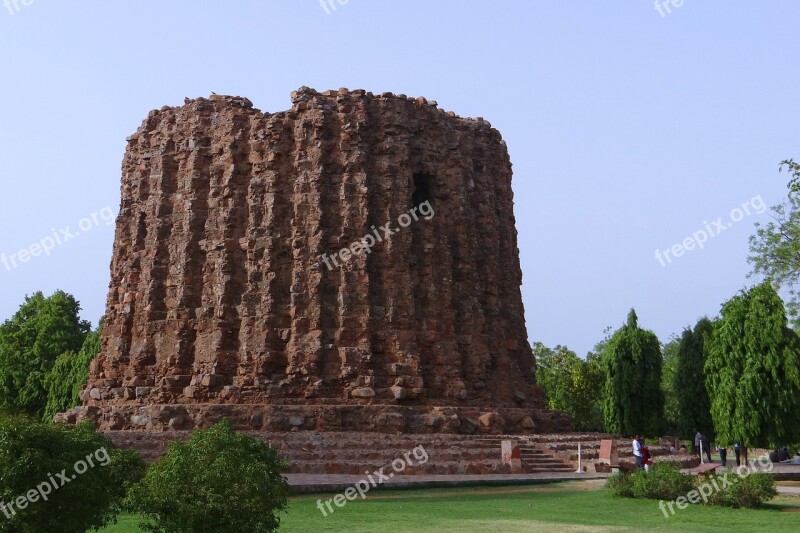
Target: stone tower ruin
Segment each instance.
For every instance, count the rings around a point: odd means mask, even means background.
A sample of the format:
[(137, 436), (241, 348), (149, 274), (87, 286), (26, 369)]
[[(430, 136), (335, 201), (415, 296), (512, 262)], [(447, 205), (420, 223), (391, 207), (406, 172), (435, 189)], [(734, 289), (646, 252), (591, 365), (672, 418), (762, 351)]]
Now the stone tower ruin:
[(141, 429), (157, 431), (207, 426), (226, 416), (242, 429), (273, 430), (307, 429), (400, 432), (521, 432), (569, 430), (565, 415), (545, 411), (525, 328), (509, 157), (500, 133), (482, 119), (464, 119), (438, 108), (436, 102), (387, 93), (377, 95), (361, 90), (317, 91), (303, 87), (292, 94), (292, 109), (272, 114), (257, 110), (247, 98), (212, 95), (151, 112), (128, 144), (122, 167), (121, 205), (117, 221), (101, 353), (92, 363), (83, 406), (58, 416), (69, 421), (91, 418), (104, 430)]

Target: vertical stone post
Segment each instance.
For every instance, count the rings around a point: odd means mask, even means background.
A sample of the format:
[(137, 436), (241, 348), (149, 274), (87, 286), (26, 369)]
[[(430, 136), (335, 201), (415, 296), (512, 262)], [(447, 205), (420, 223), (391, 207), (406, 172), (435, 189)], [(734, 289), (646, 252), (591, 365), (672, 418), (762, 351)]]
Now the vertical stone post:
[(520, 450), (519, 441), (515, 440), (501, 440), (501, 451), (503, 464), (510, 465), (510, 473), (522, 473), (521, 453)]

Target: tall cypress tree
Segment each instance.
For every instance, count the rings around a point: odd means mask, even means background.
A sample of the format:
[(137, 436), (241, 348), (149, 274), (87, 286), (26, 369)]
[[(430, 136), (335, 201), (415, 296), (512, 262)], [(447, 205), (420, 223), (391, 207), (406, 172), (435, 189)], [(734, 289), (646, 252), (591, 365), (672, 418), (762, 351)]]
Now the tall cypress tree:
[(705, 346), (706, 340), (713, 333), (713, 323), (707, 318), (702, 318), (695, 326), (693, 331), (687, 328), (683, 333), (680, 341), (674, 387), (677, 396), (678, 408), (678, 428), (682, 438), (690, 438), (694, 436), (693, 429), (697, 428), (706, 433), (710, 439), (714, 439), (714, 432), (709, 395), (707, 391), (704, 370), (706, 359), (706, 351)]
[(660, 434), (663, 422), (664, 397), (661, 387), (661, 372), (662, 356), (659, 341), (653, 332), (639, 328), (637, 315), (632, 308), (628, 316), (627, 323), (615, 333), (605, 348), (604, 359), (607, 373), (605, 394), (604, 413), (606, 428), (610, 432), (628, 435), (640, 433), (652, 435)]
[(781, 299), (768, 281), (735, 296), (723, 305), (720, 319), (715, 326), (705, 367), (706, 383), (711, 399), (711, 413), (719, 440), (728, 443), (737, 442), (748, 446), (773, 447), (800, 440), (800, 337), (788, 327), (785, 309)]

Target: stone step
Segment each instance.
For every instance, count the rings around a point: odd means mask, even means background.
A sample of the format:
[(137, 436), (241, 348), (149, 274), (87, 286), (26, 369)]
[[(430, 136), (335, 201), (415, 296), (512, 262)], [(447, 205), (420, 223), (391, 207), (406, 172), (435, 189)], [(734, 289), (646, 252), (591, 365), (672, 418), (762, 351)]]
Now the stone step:
[(552, 468), (530, 468), (526, 470), (526, 473), (536, 474), (536, 473), (559, 472), (574, 472), (576, 468), (569, 466), (564, 466), (566, 467), (556, 469)]
[[(311, 461), (315, 460), (322, 461), (383, 461), (387, 463), (399, 458), (403, 458), (408, 451), (399, 449), (397, 450), (384, 450), (379, 453), (349, 452), (343, 452), (329, 451), (317, 453), (313, 452), (305, 452), (279, 453), (280, 456), (290, 461), (296, 461), (300, 460)], [(493, 450), (489, 453), (485, 453), (479, 450), (466, 450), (448, 453), (436, 453), (426, 450), (429, 459), (440, 460), (501, 460), (500, 450)], [(414, 458), (413, 453), (409, 457)], [(546, 456), (540, 459), (547, 459)]]
[(567, 464), (555, 458), (546, 459), (542, 458), (530, 459), (522, 457), (522, 460), (528, 464), (547, 465), (556, 465)]
[[(508, 473), (508, 468), (499, 462), (483, 462), (467, 463), (450, 461), (442, 463), (429, 463), (405, 468), (402, 473), (406, 475), (419, 475), (424, 474), (447, 475), (485, 474), (493, 474)], [(311, 462), (300, 462), (294, 463), (290, 466), (289, 473), (341, 474), (363, 475), (377, 471), (382, 468), (385, 475), (393, 473), (392, 467), (381, 464), (361, 463), (324, 463), (313, 461)]]

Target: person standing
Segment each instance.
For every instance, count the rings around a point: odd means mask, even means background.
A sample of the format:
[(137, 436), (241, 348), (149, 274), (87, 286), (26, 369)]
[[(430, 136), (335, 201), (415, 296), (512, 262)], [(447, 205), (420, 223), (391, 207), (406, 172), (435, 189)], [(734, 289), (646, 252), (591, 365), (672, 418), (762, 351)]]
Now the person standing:
[(734, 443), (734, 448), (736, 463), (737, 467), (740, 466), (740, 454), (741, 452), (739, 443)]
[(637, 469), (642, 469), (644, 465), (643, 462), (642, 452), (642, 448), (639, 435), (634, 435), (632, 443), (633, 450), (633, 454), (635, 459)]
[(720, 456), (720, 460), (723, 467), (727, 466), (726, 465), (727, 455), (727, 447), (721, 444), (718, 444), (718, 452)]
[(706, 434), (702, 433), (701, 436), (702, 450), (706, 455), (709, 463), (713, 462), (711, 455), (711, 446), (708, 438)]
[(694, 446), (694, 450), (697, 455), (702, 459), (702, 451), (701, 446), (702, 436), (699, 430), (695, 428)]
[(642, 460), (644, 468), (646, 473), (649, 473), (651, 462), (651, 457), (650, 453), (649, 448), (646, 444), (644, 436), (642, 436), (641, 444)]

